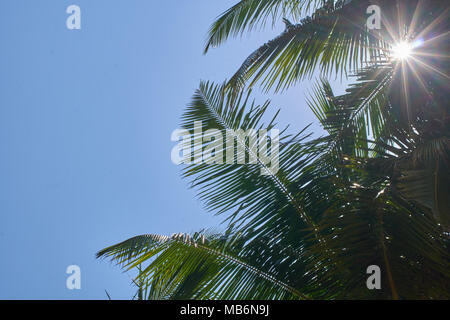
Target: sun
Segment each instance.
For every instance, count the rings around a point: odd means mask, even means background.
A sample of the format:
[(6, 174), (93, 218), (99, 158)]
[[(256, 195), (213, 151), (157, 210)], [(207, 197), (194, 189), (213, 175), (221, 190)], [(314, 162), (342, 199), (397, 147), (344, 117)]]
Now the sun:
[(406, 42), (400, 42), (393, 47), (392, 52), (392, 57), (397, 60), (404, 60), (410, 57), (412, 53), (413, 47), (414, 46), (410, 43)]

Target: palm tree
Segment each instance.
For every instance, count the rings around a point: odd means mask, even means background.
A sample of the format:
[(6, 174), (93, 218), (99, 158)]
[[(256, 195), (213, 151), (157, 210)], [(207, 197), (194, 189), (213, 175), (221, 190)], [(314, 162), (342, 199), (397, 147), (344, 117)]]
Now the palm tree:
[[(258, 105), (251, 97), (253, 86), (258, 85), (267, 90), (282, 91), (316, 72), (322, 73), (307, 101), (326, 133), (323, 137), (313, 138), (306, 127), (293, 136), (284, 131), (280, 134), (279, 171), (261, 175), (266, 165), (260, 162), (244, 165), (207, 164), (201, 163), (187, 165), (182, 176), (190, 180), (208, 209), (226, 217), (227, 227), (223, 234), (204, 230), (194, 234), (146, 235), (135, 237), (100, 251), (97, 256), (110, 258), (127, 270), (143, 265), (136, 281), (146, 288), (146, 299), (448, 299), (450, 295), (450, 199), (450, 109), (446, 94), (449, 89), (449, 2), (433, 0), (358, 0), (348, 1), (314, 0), (242, 0), (220, 16), (210, 29), (205, 52), (232, 37), (260, 26), (284, 20), (286, 31), (253, 52), (227, 83), (218, 85), (202, 81), (182, 117), (183, 127), (193, 133), (195, 121), (202, 121), (203, 129), (272, 129), (276, 127), (276, 115), (265, 125), (270, 102)], [(345, 94), (336, 96), (326, 78), (334, 75), (356, 77)], [(366, 285), (367, 266), (378, 265), (382, 269), (381, 290), (369, 290)], [(370, 31), (366, 26), (368, 6), (376, 4), (382, 11), (382, 29)], [(194, 147), (207, 148), (211, 142), (199, 141)], [(250, 145), (238, 140), (244, 147), (240, 151), (248, 153)]]

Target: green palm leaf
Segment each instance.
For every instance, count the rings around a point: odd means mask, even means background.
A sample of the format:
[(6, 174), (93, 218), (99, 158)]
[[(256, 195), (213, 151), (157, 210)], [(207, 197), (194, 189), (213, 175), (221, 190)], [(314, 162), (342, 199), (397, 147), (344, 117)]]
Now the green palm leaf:
[[(242, 240), (237, 237), (226, 237), (214, 234), (206, 235), (198, 233), (193, 235), (179, 234), (169, 237), (157, 235), (144, 235), (135, 237), (100, 251), (96, 257), (108, 258), (120, 264), (125, 268), (130, 269), (148, 262), (147, 266), (141, 271), (136, 281), (143, 283), (143, 288), (148, 288), (152, 298), (162, 298), (181, 299), (185, 298), (206, 299), (218, 299), (225, 297), (229, 299), (252, 299), (256, 298), (275, 299), (307, 299), (308, 297), (289, 285), (277, 279), (262, 267), (259, 262), (240, 255)], [(156, 289), (159, 294), (154, 294)]]
[(208, 39), (205, 48), (205, 53), (212, 47), (219, 46), (231, 36), (236, 36), (243, 33), (246, 29), (250, 30), (254, 29), (257, 25), (264, 26), (270, 18), (273, 24), (280, 16), (300, 17), (303, 11), (306, 11), (322, 2), (321, 0), (242, 0), (222, 14), (213, 24), (209, 30)]
[(310, 17), (305, 18), (295, 25), (285, 19), (286, 29), (281, 35), (263, 45), (251, 54), (245, 61), (229, 82), (229, 87), (235, 90), (242, 89), (247, 82), (251, 79), (250, 87), (260, 80), (263, 87), (268, 90), (275, 85), (277, 90), (286, 88), (304, 77), (312, 74), (318, 68), (324, 75), (333, 72), (346, 72), (350, 69), (355, 71), (371, 58), (382, 55), (387, 45), (374, 33), (367, 29), (366, 25), (367, 19), (366, 11), (370, 1), (353, 1), (349, 3), (339, 2), (334, 5), (330, 2), (318, 10)]

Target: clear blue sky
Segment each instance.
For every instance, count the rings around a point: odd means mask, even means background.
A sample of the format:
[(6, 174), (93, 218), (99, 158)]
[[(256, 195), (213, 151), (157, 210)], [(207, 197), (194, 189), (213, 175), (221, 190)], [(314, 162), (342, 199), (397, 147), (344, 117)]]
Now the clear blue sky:
[[(239, 40), (232, 41), (203, 57), (202, 50), (208, 27), (215, 17), (237, 1), (226, 0), (154, 1), (144, 0), (1, 0), (0, 5), (0, 89), (0, 299), (106, 299), (105, 288), (114, 299), (130, 299), (134, 293), (130, 277), (115, 266), (94, 259), (98, 250), (138, 234), (188, 232), (216, 225), (221, 221), (204, 210), (185, 180), (180, 179), (180, 168), (171, 163), (170, 152), (174, 144), (170, 139), (171, 132), (178, 128), (180, 116), (201, 79), (220, 82), (229, 77), (250, 52), (283, 29), (282, 23), (274, 30), (254, 33)], [(300, 128), (315, 120), (306, 106), (305, 99), (309, 81), (292, 89), (286, 94), (273, 97), (273, 108), (282, 107), (280, 123)], [(82, 12), (82, 30), (66, 29), (66, 8), (72, 4), (80, 5)], [(81, 266), (82, 289), (70, 291), (66, 287), (66, 267), (73, 264)]]

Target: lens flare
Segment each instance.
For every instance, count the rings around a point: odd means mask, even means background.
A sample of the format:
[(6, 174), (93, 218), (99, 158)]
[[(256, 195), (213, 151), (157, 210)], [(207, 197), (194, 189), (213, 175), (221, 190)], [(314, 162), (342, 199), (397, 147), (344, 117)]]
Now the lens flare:
[(413, 49), (413, 45), (407, 42), (401, 42), (394, 46), (392, 52), (392, 57), (395, 59), (400, 60), (404, 60), (411, 56), (412, 51)]

